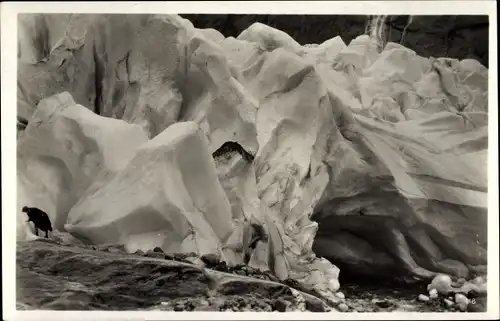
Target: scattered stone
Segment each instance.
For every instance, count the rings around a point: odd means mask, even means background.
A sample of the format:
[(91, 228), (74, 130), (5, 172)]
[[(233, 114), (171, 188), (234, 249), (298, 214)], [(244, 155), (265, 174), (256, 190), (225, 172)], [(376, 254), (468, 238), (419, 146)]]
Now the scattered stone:
[(387, 300), (380, 300), (382, 301), (377, 301), (376, 304), (378, 306), (381, 308), (386, 309), (392, 306), (392, 304)]
[(216, 310), (212, 307), (208, 306), (199, 306), (194, 310), (199, 311), (205, 311), (207, 312)]
[(145, 253), (141, 250), (139, 249), (134, 252), (135, 255), (144, 256)]
[(113, 253), (124, 253), (126, 252), (121, 249), (116, 247), (110, 247), (109, 249), (108, 247), (108, 252)]
[(463, 303), (467, 302), (468, 304), (468, 299), (465, 295), (461, 293), (457, 293), (456, 295), (455, 293), (455, 301), (458, 305), (458, 303)]
[(444, 302), (446, 307), (449, 308), (451, 308), (454, 304), (455, 303), (451, 300), (447, 298), (442, 301)]
[(213, 266), (214, 269), (218, 271), (231, 273), (235, 270), (231, 267), (227, 266), (226, 262), (223, 261), (221, 262), (215, 266)]
[(246, 269), (248, 275), (253, 275), (257, 273), (257, 271), (253, 268), (249, 266), (247, 266)]
[(469, 303), (469, 299), (464, 295), (460, 293), (457, 293), (455, 296), (455, 301), (461, 312), (462, 311), (466, 311)]
[(430, 299), (434, 299), (438, 298), (438, 291), (436, 289), (432, 289), (429, 291), (429, 295)]
[(266, 279), (270, 281), (276, 282), (280, 282), (281, 280), (276, 276), (270, 272), (268, 272), (270, 273), (266, 275)]
[(427, 289), (429, 292), (432, 288), (437, 290), (439, 294), (447, 295), (451, 290), (451, 288), (452, 280), (450, 276), (443, 274), (439, 274), (432, 280), (431, 284), (428, 285)]
[(476, 277), (469, 282), (476, 285), (480, 285), (486, 283), (486, 281), (484, 277), (480, 276)]
[(326, 312), (324, 304), (321, 301), (317, 300), (309, 300), (305, 301), (305, 309), (312, 312)]
[(58, 244), (58, 241), (54, 239), (46, 238), (39, 238), (35, 240), (48, 243), (57, 244)]
[(159, 247), (155, 247), (153, 250), (153, 252), (162, 253), (164, 253), (164, 251)]
[(343, 300), (345, 299), (345, 296), (343, 292), (338, 291), (338, 292), (335, 293), (335, 296), (340, 299)]
[(147, 252), (144, 255), (144, 256), (154, 258), (159, 258), (164, 259), (164, 254), (162, 253), (155, 252), (151, 250)]
[(429, 297), (423, 294), (421, 294), (418, 296), (418, 300), (422, 302), (427, 302), (431, 299)]
[(290, 302), (289, 302), (284, 299), (280, 297), (274, 301), (273, 308), (273, 310), (281, 312), (286, 312), (287, 309), (290, 304)]
[(223, 299), (219, 297), (210, 297), (206, 300), (208, 301), (210, 305), (221, 307), (225, 304), (224, 299)]
[(124, 245), (118, 244), (106, 244), (98, 247), (98, 250), (106, 252), (115, 253), (123, 253), (123, 254), (127, 253), (126, 249), (125, 249)]
[(346, 305), (348, 304), (342, 303), (340, 303), (337, 307), (337, 309), (341, 312), (347, 312), (349, 309), (350, 308)]

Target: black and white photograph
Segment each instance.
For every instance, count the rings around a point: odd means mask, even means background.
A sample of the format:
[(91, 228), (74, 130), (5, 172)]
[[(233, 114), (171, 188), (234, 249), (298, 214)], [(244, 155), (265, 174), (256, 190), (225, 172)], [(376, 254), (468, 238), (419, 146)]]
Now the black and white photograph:
[(58, 3), (2, 3), (2, 225), (4, 300), (9, 297), (10, 320), (26, 320), (42, 313), (71, 312), (76, 318), (95, 311), (156, 313), (154, 319), (205, 319), (208, 313), (219, 313), (216, 318), (323, 319), (375, 318), (379, 315), (409, 319), (436, 313), (447, 318), (498, 318), (498, 112), (495, 1), (463, 1), (449, 4), (449, 13), (435, 11), (448, 1), (424, 1), (425, 9), (405, 13), (401, 8), (421, 8), (413, 1), (382, 1), (273, 2), (185, 2), (145, 2), (136, 2)]

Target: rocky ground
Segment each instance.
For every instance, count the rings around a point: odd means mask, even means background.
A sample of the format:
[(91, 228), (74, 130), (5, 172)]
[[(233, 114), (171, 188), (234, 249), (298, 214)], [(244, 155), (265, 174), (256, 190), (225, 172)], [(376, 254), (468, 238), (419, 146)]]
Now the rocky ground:
[[(407, 312), (431, 312), (460, 311), (456, 304), (446, 305), (444, 298), (424, 299), (421, 294), (426, 293), (425, 284), (402, 287), (386, 284), (363, 284), (343, 283), (338, 302), (327, 302), (310, 293), (292, 281), (281, 282), (270, 273), (258, 271), (246, 266), (229, 267), (215, 256), (197, 257), (193, 254), (165, 254), (159, 248), (145, 253), (126, 254), (122, 246), (100, 246), (66, 245), (53, 240), (38, 239), (33, 241), (19, 242), (17, 248), (17, 307), (21, 310), (39, 309), (62, 310), (153, 310), (188, 311), (301, 311), (324, 312), (331, 311), (360, 312), (388, 312), (392, 311)], [(486, 297), (470, 300), (468, 311), (484, 311)]]

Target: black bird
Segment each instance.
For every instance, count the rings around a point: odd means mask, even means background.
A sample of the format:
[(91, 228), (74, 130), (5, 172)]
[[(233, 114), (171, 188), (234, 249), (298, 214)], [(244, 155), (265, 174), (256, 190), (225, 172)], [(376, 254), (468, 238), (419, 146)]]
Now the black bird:
[(39, 229), (45, 232), (45, 238), (48, 238), (48, 233), (49, 231), (53, 231), (50, 219), (48, 215), (43, 211), (37, 208), (24, 206), (21, 211), (24, 212), (28, 215), (29, 218), (27, 222), (33, 222), (35, 226), (35, 233), (38, 237), (38, 231)]

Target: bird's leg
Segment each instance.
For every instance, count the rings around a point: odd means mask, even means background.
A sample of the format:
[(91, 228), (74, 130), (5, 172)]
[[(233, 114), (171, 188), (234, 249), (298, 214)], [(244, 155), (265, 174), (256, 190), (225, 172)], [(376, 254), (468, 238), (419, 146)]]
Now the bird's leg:
[(48, 231), (45, 231), (45, 238), (49, 238), (48, 235)]
[(38, 236), (39, 235), (38, 230), (39, 229), (35, 227), (35, 235)]

